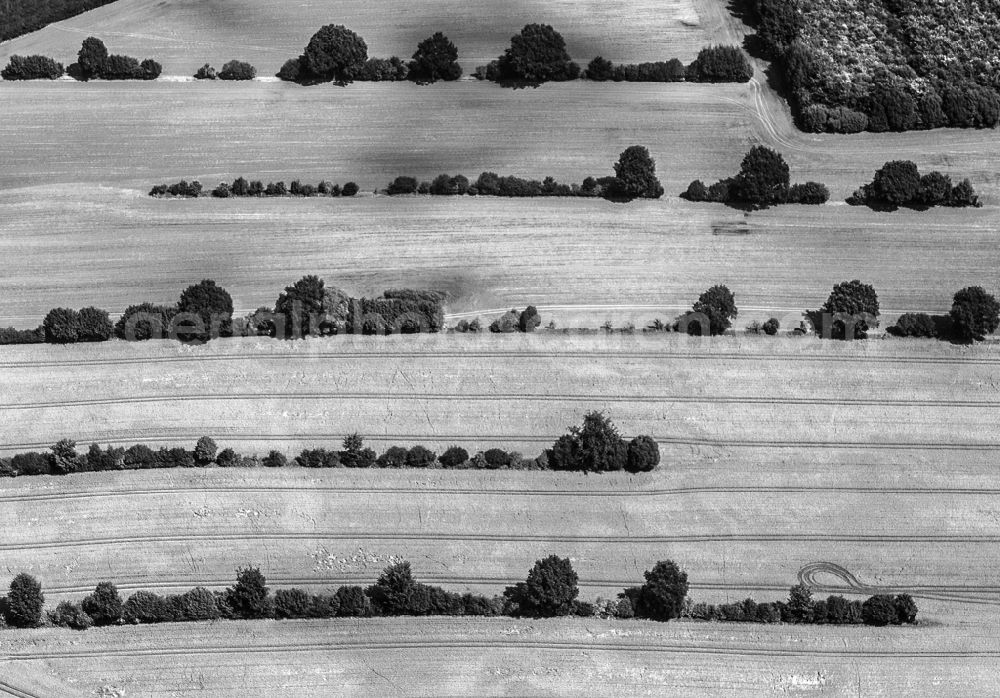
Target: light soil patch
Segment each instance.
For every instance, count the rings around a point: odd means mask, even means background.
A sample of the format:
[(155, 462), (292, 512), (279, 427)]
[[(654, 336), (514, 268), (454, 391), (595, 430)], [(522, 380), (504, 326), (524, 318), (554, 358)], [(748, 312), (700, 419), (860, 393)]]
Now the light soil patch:
[(727, 625), (677, 622), (665, 625), (637, 621), (469, 619), (423, 618), (317, 622), (192, 624), (94, 630), (81, 634), (49, 630), (5, 633), (5, 650), (16, 664), (22, 657), (41, 656), (45, 665), (87, 694), (114, 689), (127, 696), (157, 695), (266, 696), (293, 693), (298, 696), (416, 694), (507, 695), (734, 695), (743, 696), (784, 695), (816, 691), (832, 695), (924, 695), (930, 686), (953, 695), (988, 695), (996, 691), (995, 658), (1000, 652), (994, 633), (960, 631), (949, 626), (897, 629)]

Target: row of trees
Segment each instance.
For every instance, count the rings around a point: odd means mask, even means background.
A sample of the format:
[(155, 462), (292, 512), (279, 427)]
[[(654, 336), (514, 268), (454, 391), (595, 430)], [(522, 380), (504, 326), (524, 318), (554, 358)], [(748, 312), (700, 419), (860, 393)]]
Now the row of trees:
[(647, 148), (637, 145), (628, 148), (620, 154), (618, 162), (614, 164), (615, 175), (598, 179), (587, 177), (580, 186), (561, 184), (551, 177), (546, 177), (544, 181), (528, 180), (513, 176), (500, 176), (492, 172), (483, 172), (473, 184), (463, 175), (441, 174), (431, 182), (420, 182), (413, 176), (401, 176), (394, 179), (385, 189), (385, 193), (391, 196), (406, 195), (426, 195), (449, 196), (472, 195), (508, 197), (602, 197), (617, 201), (628, 201), (639, 198), (658, 199), (665, 192), (656, 175), (656, 165)]
[(857, 190), (846, 202), (852, 205), (865, 205), (875, 209), (894, 210), (899, 207), (908, 207), (921, 210), (936, 206), (961, 207), (981, 207), (979, 199), (969, 179), (953, 184), (949, 176), (935, 170), (921, 176), (917, 164), (907, 160), (886, 162), (875, 174), (873, 181)]
[(686, 604), (682, 616), (687, 618), (709, 621), (763, 623), (822, 624), (862, 624), (876, 626), (915, 624), (919, 608), (909, 594), (889, 595), (874, 595), (865, 600), (850, 600), (838, 595), (831, 595), (826, 599), (813, 599), (811, 588), (802, 584), (791, 587), (787, 601), (766, 602), (760, 603), (750, 598), (740, 602), (716, 605), (704, 603)]
[(463, 71), (457, 62), (458, 49), (444, 34), (438, 32), (420, 42), (409, 63), (395, 56), (388, 59), (369, 58), (367, 44), (358, 34), (342, 25), (326, 25), (314, 34), (300, 56), (285, 63), (277, 74), (280, 79), (305, 84), (332, 82), (343, 85), (355, 80), (380, 81), (410, 80), (419, 83), (432, 83), (439, 80), (452, 81), (461, 77)]
[[(360, 190), (355, 182), (348, 182), (342, 186), (325, 180), (315, 185), (302, 183), (298, 180), (294, 180), (287, 186), (284, 181), (270, 182), (265, 186), (261, 180), (248, 180), (243, 177), (239, 177), (231, 183), (222, 182), (209, 194), (216, 198), (245, 197), (307, 197), (322, 196), (326, 197), (355, 196)], [(190, 182), (183, 180), (177, 183), (156, 185), (149, 191), (149, 196), (159, 198), (175, 197), (184, 198), (197, 198), (204, 195), (203, 185), (197, 180)]]
[(111, 55), (102, 41), (94, 37), (88, 37), (83, 42), (76, 62), (64, 69), (62, 64), (49, 57), (40, 55), (22, 56), (15, 55), (11, 57), (8, 64), (0, 73), (0, 77), (6, 80), (56, 79), (68, 74), (77, 80), (86, 81), (92, 79), (117, 80), (155, 80), (162, 72), (162, 67), (157, 61), (150, 59), (140, 60), (126, 55)]
[(615, 65), (610, 61), (600, 56), (593, 58), (582, 76), (592, 81), (639, 82), (747, 82), (752, 78), (753, 68), (746, 54), (738, 48), (729, 46), (715, 46), (702, 49), (695, 61), (686, 67), (676, 58), (667, 61), (632, 64)]
[(537, 458), (525, 458), (520, 453), (496, 448), (470, 455), (463, 447), (453, 446), (438, 454), (423, 446), (404, 447), (392, 446), (380, 455), (365, 446), (362, 436), (353, 433), (344, 439), (341, 450), (307, 449), (290, 461), (282, 452), (272, 451), (263, 458), (241, 455), (229, 448), (220, 451), (215, 441), (208, 436), (200, 438), (192, 452), (179, 447), (154, 450), (141, 443), (127, 448), (91, 446), (86, 454), (78, 452), (74, 441), (64, 439), (52, 446), (49, 453), (29, 452), (0, 459), (0, 477), (47, 475), (65, 475), (71, 473), (175, 468), (180, 467), (287, 467), (292, 465), (308, 468), (422, 468), (508, 470), (551, 470), (601, 472), (626, 470), (633, 473), (648, 472), (656, 468), (660, 461), (659, 446), (651, 436), (640, 436), (628, 441), (623, 439), (612, 422), (599, 411), (585, 415), (582, 427), (574, 427)]
[(764, 146), (756, 146), (747, 153), (742, 162), (740, 172), (736, 175), (707, 186), (700, 180), (694, 180), (680, 197), (693, 202), (718, 202), (751, 209), (765, 209), (773, 205), (788, 204), (822, 205), (829, 200), (829, 192), (826, 186), (820, 183), (791, 184), (789, 168), (782, 155)]

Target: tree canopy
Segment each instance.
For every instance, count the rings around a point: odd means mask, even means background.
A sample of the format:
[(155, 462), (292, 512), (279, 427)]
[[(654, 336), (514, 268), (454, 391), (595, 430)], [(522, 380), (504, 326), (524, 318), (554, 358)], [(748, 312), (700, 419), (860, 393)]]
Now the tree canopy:
[(994, 332), (1000, 324), (1000, 306), (995, 297), (987, 292), (981, 286), (963, 288), (954, 295), (953, 305), (950, 313), (956, 335), (961, 340), (967, 342), (984, 340), (985, 336)]
[(350, 82), (358, 71), (362, 69), (368, 57), (367, 44), (359, 35), (342, 25), (331, 24), (323, 27), (312, 36), (300, 60), (300, 69), (321, 80), (334, 80), (340, 83)]
[(879, 303), (877, 294), (872, 286), (857, 280), (836, 284), (821, 311), (832, 315), (832, 338), (845, 340), (847, 325), (842, 317), (838, 319), (837, 315), (846, 315), (853, 322), (855, 339), (864, 339), (871, 326), (876, 326), (879, 313)]
[(501, 80), (521, 81), (531, 83), (542, 83), (550, 81), (560, 81), (576, 79), (580, 72), (579, 66), (571, 61), (563, 36), (550, 25), (542, 24), (528, 24), (516, 35), (511, 38), (511, 45), (498, 60), (499, 76)]
[(440, 31), (420, 42), (409, 66), (409, 78), (417, 82), (433, 83), (438, 80), (451, 81), (459, 79), (462, 74), (462, 68), (457, 62), (458, 50), (454, 43)]
[(656, 170), (655, 162), (645, 146), (635, 145), (629, 147), (621, 153), (618, 161), (614, 166), (617, 181), (615, 186), (616, 192), (628, 199), (643, 198), (658, 199), (663, 195), (664, 189), (655, 174)]
[(672, 560), (658, 561), (653, 570), (644, 572), (646, 581), (639, 590), (638, 606), (635, 612), (638, 616), (660, 621), (666, 621), (679, 617), (688, 589), (687, 573), (683, 571)]

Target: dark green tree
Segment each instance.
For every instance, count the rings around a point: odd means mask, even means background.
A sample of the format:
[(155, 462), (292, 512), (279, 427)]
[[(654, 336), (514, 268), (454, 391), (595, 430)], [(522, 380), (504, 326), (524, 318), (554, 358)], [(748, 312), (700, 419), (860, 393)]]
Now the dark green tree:
[(552, 617), (569, 615), (573, 613), (575, 601), (579, 593), (578, 578), (568, 558), (562, 558), (552, 555), (535, 563), (525, 582), (509, 588), (505, 591), (505, 598), (514, 605), (519, 615), (538, 617)]
[(634, 438), (628, 445), (626, 470), (633, 473), (653, 471), (660, 463), (660, 456), (658, 444), (651, 436), (643, 435)]
[(113, 327), (108, 312), (94, 307), (89, 307), (79, 310), (79, 342), (100, 342), (107, 341), (113, 335)]
[(77, 61), (82, 77), (87, 78), (102, 76), (106, 68), (107, 61), (109, 57), (108, 51), (105, 45), (100, 39), (93, 37), (88, 37), (83, 42), (79, 52)]
[(894, 604), (896, 612), (896, 624), (912, 624), (916, 623), (918, 608), (913, 598), (908, 594), (899, 594), (894, 599)]
[[(847, 324), (853, 322), (855, 339), (867, 338), (867, 331), (878, 324), (879, 304), (877, 294), (871, 285), (864, 284), (858, 280), (854, 280), (836, 285), (820, 312), (832, 315), (831, 337), (835, 339), (846, 339)], [(847, 315), (847, 323), (843, 316)]]
[(43, 321), (43, 326), (46, 342), (51, 343), (65, 344), (78, 342), (80, 338), (81, 326), (80, 314), (75, 310), (67, 308), (55, 308), (48, 313)]
[(810, 587), (803, 584), (799, 584), (790, 588), (788, 603), (788, 613), (789, 617), (793, 623), (810, 623), (814, 622), (814, 604)]
[(93, 619), (95, 626), (118, 624), (121, 620), (123, 615), (123, 602), (115, 585), (110, 582), (101, 582), (96, 586), (95, 591), (84, 599), (81, 605), (83, 610)]
[(366, 591), (375, 612), (380, 615), (392, 616), (409, 614), (411, 603), (411, 597), (414, 593), (417, 585), (412, 576), (410, 563), (405, 561), (385, 568), (375, 584), (369, 587)]
[(349, 308), (349, 300), (346, 294), (336, 287), (327, 287), (322, 279), (315, 275), (307, 275), (285, 290), (279, 297), (275, 305), (275, 313), (285, 317), (285, 338), (295, 339), (311, 335), (329, 334), (336, 331), (346, 322)]
[[(724, 285), (715, 285), (702, 294), (692, 308), (693, 313), (703, 315), (708, 318), (710, 334), (714, 336), (723, 334), (731, 326), (732, 322), (738, 315), (738, 310), (735, 304), (734, 294)], [(689, 332), (693, 331), (693, 323), (689, 323)]]
[(911, 161), (904, 161), (898, 160), (885, 163), (875, 174), (871, 187), (871, 194), (878, 201), (883, 202), (891, 206), (905, 205), (914, 201), (920, 192), (921, 178), (916, 164)]
[(228, 604), (238, 618), (252, 619), (272, 617), (273, 613), (273, 606), (265, 578), (258, 568), (249, 566), (237, 570), (237, 581), (235, 585), (227, 589), (226, 598)]
[(343, 84), (350, 82), (356, 73), (362, 69), (368, 57), (367, 44), (359, 35), (342, 25), (331, 25), (323, 27), (311, 38), (300, 61), (300, 68), (319, 79), (328, 81), (333, 80)]
[(363, 588), (358, 586), (341, 586), (336, 593), (336, 597), (338, 609), (337, 616), (360, 617), (365, 617), (370, 616), (372, 612), (371, 603)]
[(25, 573), (20, 573), (11, 581), (6, 599), (6, 622), (15, 627), (27, 628), (38, 626), (41, 622), (44, 603), (44, 596), (41, 585), (33, 576)]
[(304, 590), (297, 588), (283, 589), (274, 592), (274, 614), (277, 619), (307, 618), (313, 616), (313, 598)]
[(740, 172), (735, 178), (729, 193), (735, 198), (755, 208), (766, 208), (771, 205), (783, 203), (787, 197), (790, 179), (789, 167), (780, 153), (763, 146), (756, 146), (747, 153), (742, 162)]
[(688, 589), (687, 574), (672, 561), (658, 561), (653, 570), (644, 572), (646, 582), (640, 587), (637, 607), (635, 611), (637, 616), (654, 620), (665, 621), (679, 617)]
[(575, 79), (579, 74), (579, 67), (571, 61), (563, 37), (551, 25), (535, 24), (527, 24), (519, 34), (512, 37), (510, 46), (498, 60), (499, 75), (502, 80), (521, 81), (531, 83), (540, 83)]
[(953, 300), (953, 305), (950, 313), (956, 335), (961, 340), (966, 342), (981, 341), (989, 334), (993, 333), (1000, 324), (1000, 306), (994, 296), (985, 291), (982, 287), (975, 286), (964, 288), (956, 293)]
[(182, 292), (178, 305), (179, 312), (195, 314), (200, 318), (203, 324), (203, 332), (191, 332), (192, 337), (205, 341), (209, 339), (231, 334), (232, 327), (233, 302), (229, 293), (222, 287), (217, 285), (214, 280), (203, 280), (198, 284), (190, 286)]
[(436, 33), (420, 42), (409, 66), (409, 78), (417, 82), (432, 83), (438, 80), (451, 81), (459, 79), (462, 74), (462, 67), (457, 63), (458, 49), (441, 31)]
[(67, 474), (75, 472), (79, 470), (81, 465), (81, 459), (76, 450), (76, 442), (64, 438), (51, 447), (50, 464), (52, 474)]
[(571, 427), (569, 434), (560, 437), (555, 443), (548, 456), (552, 468), (556, 470), (585, 471), (593, 472), (616, 471), (624, 469), (627, 463), (628, 447), (611, 421), (600, 412), (592, 412), (585, 415), (582, 427)]
[(865, 625), (879, 626), (883, 626), (896, 623), (898, 619), (895, 602), (892, 596), (888, 595), (874, 595), (864, 602), (862, 608), (862, 615)]
[(619, 160), (614, 166), (615, 174), (618, 181), (612, 193), (617, 196), (622, 196), (629, 199), (640, 198), (659, 199), (665, 191), (656, 176), (655, 162), (645, 146), (636, 145), (628, 148), (620, 154)]
[(206, 466), (215, 461), (218, 450), (217, 445), (214, 440), (207, 436), (203, 436), (198, 441), (194, 450), (193, 455), (196, 464), (200, 466)]

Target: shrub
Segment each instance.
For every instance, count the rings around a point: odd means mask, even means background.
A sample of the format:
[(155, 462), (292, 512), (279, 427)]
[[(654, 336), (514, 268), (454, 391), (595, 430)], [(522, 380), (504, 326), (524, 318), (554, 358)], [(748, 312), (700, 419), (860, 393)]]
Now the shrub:
[(513, 615), (537, 617), (550, 617), (570, 615), (574, 609), (574, 603), (579, 593), (578, 586), (578, 577), (568, 559), (552, 555), (536, 562), (525, 581), (505, 590), (504, 598)]
[(401, 468), (406, 466), (408, 451), (405, 447), (392, 446), (383, 453), (376, 461), (377, 466), (381, 468)]
[(249, 566), (237, 570), (237, 581), (235, 585), (227, 589), (226, 600), (228, 605), (238, 618), (251, 619), (271, 617), (273, 613), (273, 608), (265, 578), (258, 568)]
[(753, 77), (753, 69), (746, 55), (739, 48), (731, 46), (715, 46), (703, 48), (695, 60), (687, 69), (687, 79), (692, 81), (717, 83), (722, 82), (747, 82)]
[(123, 614), (123, 603), (116, 586), (110, 582), (100, 582), (93, 593), (84, 599), (81, 605), (83, 610), (93, 619), (94, 625), (99, 626), (116, 624), (121, 622)]
[(261, 463), (266, 468), (283, 468), (288, 464), (288, 460), (285, 456), (285, 454), (280, 451), (272, 451), (266, 455)]
[(162, 73), (162, 65), (156, 61), (151, 59), (144, 59), (140, 65), (139, 78), (145, 80), (156, 80)]
[(148, 303), (137, 305), (129, 306), (115, 325), (115, 337), (130, 341), (143, 341), (151, 339), (161, 339), (166, 337), (171, 322), (177, 311), (176, 307), (159, 306)]
[(980, 207), (981, 203), (970, 181), (966, 178), (952, 188), (947, 205), (954, 207)]
[(519, 34), (511, 38), (511, 45), (497, 61), (493, 78), (486, 78), (491, 79), (539, 83), (577, 79), (579, 75), (579, 66), (572, 62), (566, 50), (564, 38), (551, 25), (527, 24)]
[(256, 68), (249, 63), (237, 60), (231, 60), (224, 65), (222, 69), (218, 74), (218, 78), (222, 80), (237, 81), (247, 81), (255, 79), (256, 75)]
[(5, 619), (9, 625), (22, 628), (36, 627), (41, 624), (44, 601), (44, 596), (41, 585), (34, 577), (25, 573), (19, 573), (10, 583), (6, 600)]
[(681, 197), (692, 202), (701, 202), (710, 200), (709, 197), (708, 190), (701, 180), (693, 180)]
[(52, 624), (61, 627), (65, 627), (77, 630), (85, 630), (93, 625), (93, 621), (89, 615), (83, 610), (79, 604), (68, 601), (63, 601), (58, 604), (55, 610), (48, 613), (49, 619)]
[(585, 415), (582, 427), (570, 427), (570, 433), (559, 438), (547, 456), (552, 468), (556, 470), (565, 470), (595, 472), (616, 471), (623, 470), (627, 462), (628, 447), (611, 421), (600, 412), (592, 412)]
[(637, 616), (654, 620), (665, 621), (679, 617), (688, 589), (687, 574), (671, 560), (657, 562), (653, 569), (644, 573), (646, 581), (640, 588), (635, 612)]
[(846, 339), (847, 325), (844, 316), (853, 323), (853, 339), (863, 339), (867, 337), (867, 332), (870, 328), (878, 325), (879, 304), (877, 295), (873, 287), (858, 280), (854, 280), (836, 285), (820, 311), (833, 315), (830, 336), (835, 339)]
[(80, 309), (78, 317), (79, 322), (78, 331), (78, 340), (82, 342), (101, 342), (109, 340), (113, 333), (113, 327), (108, 312), (94, 307)]
[(196, 72), (194, 76), (196, 79), (203, 80), (205, 79), (210, 80), (215, 80), (218, 76), (215, 69), (211, 65), (206, 63), (200, 68)]
[(899, 594), (894, 599), (894, 605), (896, 613), (895, 624), (915, 624), (918, 611), (916, 604), (912, 597), (907, 594)]
[(635, 438), (628, 444), (626, 470), (633, 473), (646, 472), (654, 470), (660, 462), (660, 456), (658, 444), (652, 437), (643, 435)]
[(590, 80), (597, 81), (607, 81), (613, 79), (614, 73), (614, 67), (611, 61), (607, 60), (600, 56), (596, 56), (588, 65), (584, 73), (584, 77)]
[(397, 195), (413, 194), (417, 192), (418, 184), (416, 178), (407, 176), (398, 176), (393, 182), (389, 184), (386, 191), (390, 196)]
[(829, 189), (823, 184), (815, 182), (807, 182), (803, 184), (794, 184), (789, 187), (787, 197), (787, 202), (792, 204), (815, 205), (821, 205), (826, 203), (829, 199)]
[(663, 195), (664, 189), (655, 175), (655, 162), (651, 157), (648, 150), (644, 146), (634, 145), (622, 152), (614, 168), (616, 179), (621, 183), (616, 185), (613, 195), (619, 195), (629, 199), (638, 198), (645, 198), (658, 199)]
[(44, 329), (42, 326), (32, 330), (20, 330), (13, 328), (0, 328), (0, 345), (35, 344), (45, 342), (45, 336)]
[(232, 448), (226, 448), (219, 452), (216, 458), (216, 462), (219, 467), (238, 467), (240, 457)]
[(337, 616), (356, 617), (366, 617), (372, 614), (371, 603), (363, 588), (356, 586), (341, 586), (336, 593), (336, 597), (338, 609)]
[(45, 334), (46, 342), (62, 344), (73, 343), (79, 341), (81, 326), (81, 320), (78, 311), (66, 308), (54, 308), (46, 316), (42, 324)]
[(992, 294), (987, 293), (981, 286), (963, 288), (955, 294), (950, 314), (957, 337), (961, 340), (967, 342), (984, 340), (985, 336), (994, 332), (1000, 324), (1000, 305)]
[(359, 188), (357, 184), (353, 182), (347, 182), (343, 187), (342, 191), (342, 195), (346, 197), (351, 197), (355, 196), (359, 192)]
[(766, 335), (773, 336), (777, 334), (780, 329), (780, 324), (779, 320), (775, 318), (771, 318), (763, 324), (762, 329)]
[(880, 626), (896, 623), (897, 619), (896, 607), (892, 596), (888, 595), (874, 595), (864, 602), (862, 608), (862, 615), (865, 625)]
[(62, 64), (47, 56), (37, 55), (24, 56), (12, 55), (7, 66), (0, 72), (0, 76), (5, 80), (59, 79), (65, 72)]
[(455, 45), (441, 32), (436, 33), (420, 42), (409, 66), (409, 78), (417, 82), (426, 83), (432, 83), (438, 80), (452, 81), (460, 78), (462, 74), (461, 66), (457, 63), (458, 51)]
[(510, 463), (510, 456), (505, 450), (494, 448), (486, 451), (483, 455), (487, 469), (501, 469), (507, 467)]
[(354, 32), (341, 25), (326, 25), (312, 36), (300, 60), (300, 72), (321, 80), (334, 80), (340, 83), (348, 83), (362, 68), (367, 58), (367, 46), (364, 40)]
[(313, 598), (302, 589), (294, 588), (292, 589), (282, 589), (275, 592), (274, 599), (274, 614), (276, 619), (289, 619), (315, 617), (314, 612)]
[(899, 317), (895, 326), (888, 329), (891, 333), (901, 337), (927, 337), (932, 338), (938, 336), (938, 331), (935, 323), (933, 319), (930, 315), (923, 313), (907, 313)]
[(181, 605), (184, 620), (197, 621), (214, 620), (220, 616), (215, 594), (204, 587), (197, 587), (184, 594), (181, 598)]
[(202, 466), (208, 465), (215, 461), (218, 450), (217, 445), (214, 440), (207, 436), (203, 436), (198, 441), (194, 450), (193, 455), (196, 464)]
[(81, 467), (81, 460), (75, 449), (75, 442), (64, 438), (51, 447), (50, 464), (50, 471), (54, 474), (65, 474), (76, 472)]
[(284, 81), (298, 82), (303, 79), (302, 68), (302, 58), (294, 58), (286, 61), (275, 76)]
[(407, 79), (409, 70), (407, 66), (399, 57), (394, 56), (388, 59), (369, 58), (354, 77), (358, 80), (375, 82), (386, 81), (401, 81)]
[(431, 467), (437, 460), (437, 455), (425, 447), (418, 445), (409, 450), (406, 457), (406, 467), (419, 468)]
[(465, 464), (469, 459), (469, 454), (465, 449), (458, 446), (451, 446), (439, 456), (438, 460), (444, 468), (457, 468)]

